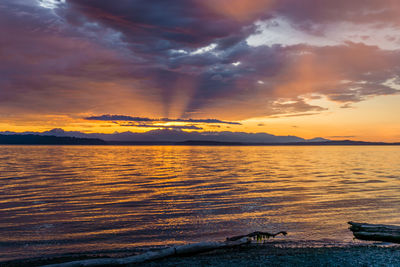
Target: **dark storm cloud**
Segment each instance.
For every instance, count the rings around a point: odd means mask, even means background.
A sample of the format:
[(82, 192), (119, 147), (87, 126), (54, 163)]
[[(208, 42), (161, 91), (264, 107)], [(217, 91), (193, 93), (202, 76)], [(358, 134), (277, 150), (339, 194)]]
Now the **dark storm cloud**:
[(148, 122), (155, 121), (149, 118), (136, 117), (121, 115), (102, 115), (100, 116), (93, 116), (85, 118), (87, 120), (107, 121), (127, 121), (144, 122)]
[(84, 118), (87, 120), (106, 121), (123, 121), (144, 122), (174, 122), (195, 123), (216, 124), (225, 124), (240, 125), (240, 123), (236, 122), (217, 120), (219, 119), (176, 119), (164, 118), (154, 119), (142, 117), (137, 117), (121, 115), (110, 115), (106, 114), (108, 115), (94, 116)]
[[(143, 52), (156, 50), (161, 51), (186, 45), (195, 48), (207, 45), (216, 39), (230, 37), (229, 41), (234, 43), (235, 37), (241, 30), (243, 26), (241, 23), (206, 10), (198, 1), (189, 0), (169, 0), (171, 1), (157, 0), (150, 1), (142, 0), (121, 0), (117, 3), (112, 1), (104, 0), (95, 1), (85, 0), (70, 0), (68, 3), (71, 9), (67, 17), (73, 21), (82, 14), (93, 20), (108, 26), (114, 27), (124, 33), (126, 40), (134, 43), (133, 47), (142, 49)], [(241, 40), (241, 38), (236, 38), (236, 40)]]

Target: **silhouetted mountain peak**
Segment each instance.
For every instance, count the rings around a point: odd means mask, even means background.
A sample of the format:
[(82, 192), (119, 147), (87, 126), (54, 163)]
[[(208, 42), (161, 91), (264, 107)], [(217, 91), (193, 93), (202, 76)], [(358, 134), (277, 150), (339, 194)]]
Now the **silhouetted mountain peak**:
[(61, 128), (55, 128), (49, 131), (47, 131), (47, 133), (52, 134), (63, 134), (66, 132)]
[(306, 141), (311, 142), (324, 142), (329, 141), (331, 140), (319, 137), (317, 137), (315, 138), (309, 139)]

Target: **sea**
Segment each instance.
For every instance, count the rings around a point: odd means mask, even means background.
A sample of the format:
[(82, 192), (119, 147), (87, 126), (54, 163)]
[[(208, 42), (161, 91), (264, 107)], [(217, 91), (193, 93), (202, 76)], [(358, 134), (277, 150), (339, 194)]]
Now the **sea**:
[(400, 146), (0, 146), (0, 261), (76, 253), (88, 253), (95, 252), (107, 254), (144, 248), (159, 247), (205, 241), (223, 241), (227, 237), (258, 231), (276, 232), (285, 230), (289, 234), (270, 241), (301, 246), (358, 244), (348, 227), (347, 221), (392, 224), (400, 224)]

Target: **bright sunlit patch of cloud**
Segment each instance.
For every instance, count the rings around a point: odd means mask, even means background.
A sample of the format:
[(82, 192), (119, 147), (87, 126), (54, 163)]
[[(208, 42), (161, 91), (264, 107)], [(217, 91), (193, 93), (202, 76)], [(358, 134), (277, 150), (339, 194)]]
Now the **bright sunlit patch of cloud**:
[(169, 51), (173, 54), (187, 54), (189, 53), (185, 50), (181, 49), (172, 49)]
[(305, 43), (312, 45), (333, 45), (338, 43), (325, 39), (324, 37), (314, 36), (299, 30), (293, 27), (290, 22), (282, 18), (275, 18), (270, 20), (262, 21), (258, 21), (254, 23), (257, 28), (257, 33), (252, 35), (247, 39), (247, 43), (251, 46), (255, 46), (268, 45), (270, 46), (278, 44), (285, 46), (295, 45)]
[(397, 90), (400, 90), (400, 82), (397, 78), (387, 79), (384, 83), (381, 84)]
[(190, 55), (197, 55), (202, 54), (213, 51), (217, 46), (217, 44), (213, 43), (210, 44), (210, 45), (203, 47), (200, 48), (195, 50), (196, 51), (191, 52)]
[(66, 2), (66, 0), (38, 0), (39, 7), (40, 6), (44, 8), (50, 9), (54, 9), (58, 7), (59, 5), (67, 3)]
[(233, 62), (232, 65), (234, 66), (238, 66), (242, 63), (239, 61), (235, 62)]
[(248, 37), (246, 41), (251, 46), (257, 46), (266, 45), (270, 46), (275, 45), (289, 46), (293, 45), (304, 44), (314, 46), (319, 46), (340, 45), (348, 42), (357, 43), (362, 43), (366, 45), (377, 46), (382, 49), (389, 50), (400, 50), (400, 29), (389, 25), (384, 27), (382, 25), (369, 23), (362, 24), (358, 24), (350, 22), (340, 22), (318, 27), (321, 29), (318, 34), (314, 34), (310, 31), (304, 31), (299, 28), (294, 26), (291, 22), (281, 17), (277, 17), (269, 20), (254, 22), (257, 29), (256, 33)]
[(276, 101), (275, 102), (282, 105), (288, 105), (297, 103), (296, 101), (283, 99), (279, 99)]

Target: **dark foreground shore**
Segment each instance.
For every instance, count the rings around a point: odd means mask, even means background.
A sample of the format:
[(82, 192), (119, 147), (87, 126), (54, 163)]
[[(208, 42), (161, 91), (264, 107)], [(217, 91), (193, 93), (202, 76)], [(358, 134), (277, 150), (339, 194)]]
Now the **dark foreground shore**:
[[(149, 267), (164, 266), (168, 267), (177, 266), (188, 266), (192, 267), (201, 266), (227, 266), (231, 267), (238, 266), (353, 266), (400, 266), (400, 246), (385, 247), (373, 245), (367, 246), (329, 247), (302, 247), (298, 248), (288, 247), (279, 247), (271, 245), (259, 245), (257, 246), (247, 246), (236, 248), (218, 250), (201, 254), (182, 257), (171, 257), (150, 262), (128, 265), (126, 266), (140, 266)], [(34, 259), (17, 261), (13, 261), (0, 263), (0, 266), (37, 266), (72, 261), (80, 259), (96, 257), (95, 255), (87, 256), (79, 255), (69, 255), (69, 256), (41, 259)]]
[(283, 248), (268, 246), (259, 246), (257, 247), (237, 248), (233, 249), (216, 251), (190, 257), (170, 258), (147, 263), (139, 265), (147, 267), (164, 266), (170, 267), (175, 266), (227, 266), (231, 267), (236, 266), (354, 266), (400, 266), (400, 247), (378, 247), (374, 246), (346, 247), (314, 248)]

